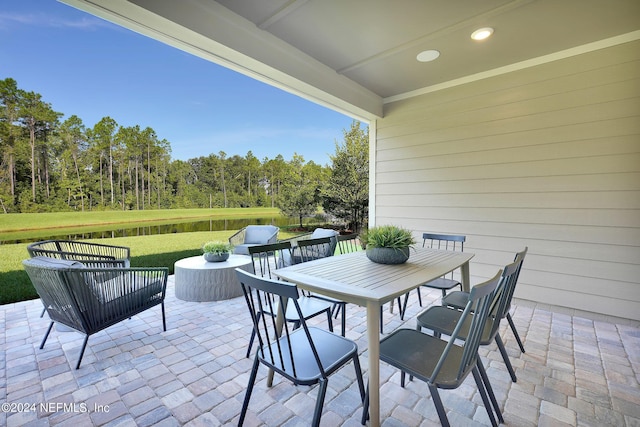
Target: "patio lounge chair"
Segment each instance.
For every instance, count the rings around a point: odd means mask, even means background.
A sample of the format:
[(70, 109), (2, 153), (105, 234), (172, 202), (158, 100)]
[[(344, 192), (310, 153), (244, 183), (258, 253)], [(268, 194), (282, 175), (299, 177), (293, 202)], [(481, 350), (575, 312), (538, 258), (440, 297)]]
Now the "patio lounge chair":
[(102, 244), (71, 240), (46, 240), (33, 243), (27, 246), (27, 250), (31, 257), (43, 256), (65, 260), (84, 261), (94, 261), (99, 260), (106, 261), (107, 265), (111, 264), (114, 267), (130, 267), (130, 249), (127, 247)]
[[(130, 251), (129, 247), (102, 244), (71, 240), (62, 240), (52, 239), (33, 243), (27, 246), (27, 251), (31, 257), (44, 256), (57, 259), (69, 260), (82, 262), (89, 261), (101, 261), (100, 265), (96, 264), (91, 264), (95, 267), (119, 267), (126, 268), (130, 267)], [(43, 317), (46, 310), (45, 307), (39, 317)]]
[(240, 230), (229, 238), (229, 242), (234, 248), (234, 253), (237, 254), (249, 255), (248, 247), (276, 243), (279, 230), (278, 227), (271, 225), (250, 225)]
[(86, 335), (75, 368), (79, 369), (89, 336), (142, 312), (157, 305), (161, 305), (163, 328), (166, 332), (166, 325), (164, 305), (168, 273), (168, 268), (95, 268), (96, 264), (101, 265), (102, 261), (82, 263), (78, 261), (66, 260), (38, 256), (23, 261), (23, 266), (42, 301), (51, 320), (49, 327), (40, 345), (42, 349), (56, 321)]

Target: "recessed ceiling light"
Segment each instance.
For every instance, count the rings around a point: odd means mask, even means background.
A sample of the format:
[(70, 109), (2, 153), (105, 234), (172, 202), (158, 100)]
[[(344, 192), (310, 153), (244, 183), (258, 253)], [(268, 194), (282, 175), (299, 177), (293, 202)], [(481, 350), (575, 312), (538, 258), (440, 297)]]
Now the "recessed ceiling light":
[(471, 38), (478, 41), (486, 39), (492, 35), (494, 31), (493, 28), (487, 27), (483, 28), (481, 28), (475, 31), (471, 34)]
[(416, 58), (419, 62), (428, 62), (432, 61), (436, 59), (440, 56), (440, 52), (436, 50), (426, 50), (419, 53)]

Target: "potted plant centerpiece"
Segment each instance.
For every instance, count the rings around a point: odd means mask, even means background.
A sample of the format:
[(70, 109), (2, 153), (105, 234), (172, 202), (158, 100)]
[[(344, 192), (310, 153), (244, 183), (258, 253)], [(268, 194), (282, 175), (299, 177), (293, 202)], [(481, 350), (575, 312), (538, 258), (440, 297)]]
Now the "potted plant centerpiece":
[(231, 244), (227, 242), (217, 241), (210, 241), (205, 243), (202, 247), (203, 255), (204, 259), (209, 262), (220, 262), (225, 261), (229, 258), (229, 254), (231, 253), (233, 248)]
[(409, 248), (416, 243), (411, 232), (400, 227), (388, 225), (374, 227), (369, 229), (366, 234), (366, 254), (368, 258), (374, 262), (384, 264), (400, 264), (406, 262), (409, 257)]

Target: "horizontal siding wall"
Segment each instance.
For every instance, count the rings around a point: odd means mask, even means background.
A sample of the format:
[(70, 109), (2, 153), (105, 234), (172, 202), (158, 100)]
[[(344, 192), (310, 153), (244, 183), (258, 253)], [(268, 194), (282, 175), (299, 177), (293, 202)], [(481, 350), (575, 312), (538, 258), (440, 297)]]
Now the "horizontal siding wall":
[(399, 224), (414, 231), (417, 237), (426, 231), (468, 235), (465, 250), (476, 253), (470, 268), (474, 282), (490, 277), (498, 268), (511, 260), (515, 252), (528, 245), (529, 251), (515, 297), (640, 321), (640, 42), (636, 41), (412, 98), (387, 104), (384, 118), (376, 122), (375, 167), (375, 224)]

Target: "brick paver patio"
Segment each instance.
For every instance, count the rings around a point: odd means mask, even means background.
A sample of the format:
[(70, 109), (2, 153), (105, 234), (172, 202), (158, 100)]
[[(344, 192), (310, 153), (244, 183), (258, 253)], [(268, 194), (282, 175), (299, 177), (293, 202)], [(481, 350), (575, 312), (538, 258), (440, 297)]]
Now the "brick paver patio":
[[(166, 300), (168, 330), (163, 333), (159, 306), (91, 337), (80, 370), (74, 369), (82, 341), (81, 333), (53, 330), (43, 350), (38, 348), (49, 321), (40, 317), (42, 306), (38, 300), (0, 306), (1, 345), (0, 426), (207, 426), (236, 425), (252, 361), (244, 357), (250, 333), (250, 320), (242, 298), (218, 302), (198, 303), (176, 300), (171, 277)], [(521, 354), (505, 321), (501, 331), (519, 381), (512, 383), (495, 344), (480, 350), (505, 417), (505, 426), (640, 426), (640, 326), (638, 322), (597, 316), (517, 301), (511, 311), (527, 351)], [(264, 368), (252, 398), (245, 426), (308, 426), (316, 394), (315, 388), (295, 387), (277, 377), (273, 388), (267, 388)], [(399, 371), (381, 363), (383, 426), (438, 426), (439, 422), (426, 385), (418, 380), (401, 389)], [(321, 425), (330, 426), (358, 426), (362, 409), (351, 365), (331, 376)], [(470, 376), (461, 388), (441, 393), (452, 426), (491, 425)], [(347, 336), (359, 344), (362, 367), (367, 366), (365, 309), (348, 305)], [(385, 333), (399, 327), (414, 328), (414, 316), (421, 310), (413, 293), (404, 323), (385, 306)], [(439, 303), (440, 291), (422, 292), (425, 303)], [(324, 324), (321, 319), (310, 323)]]

